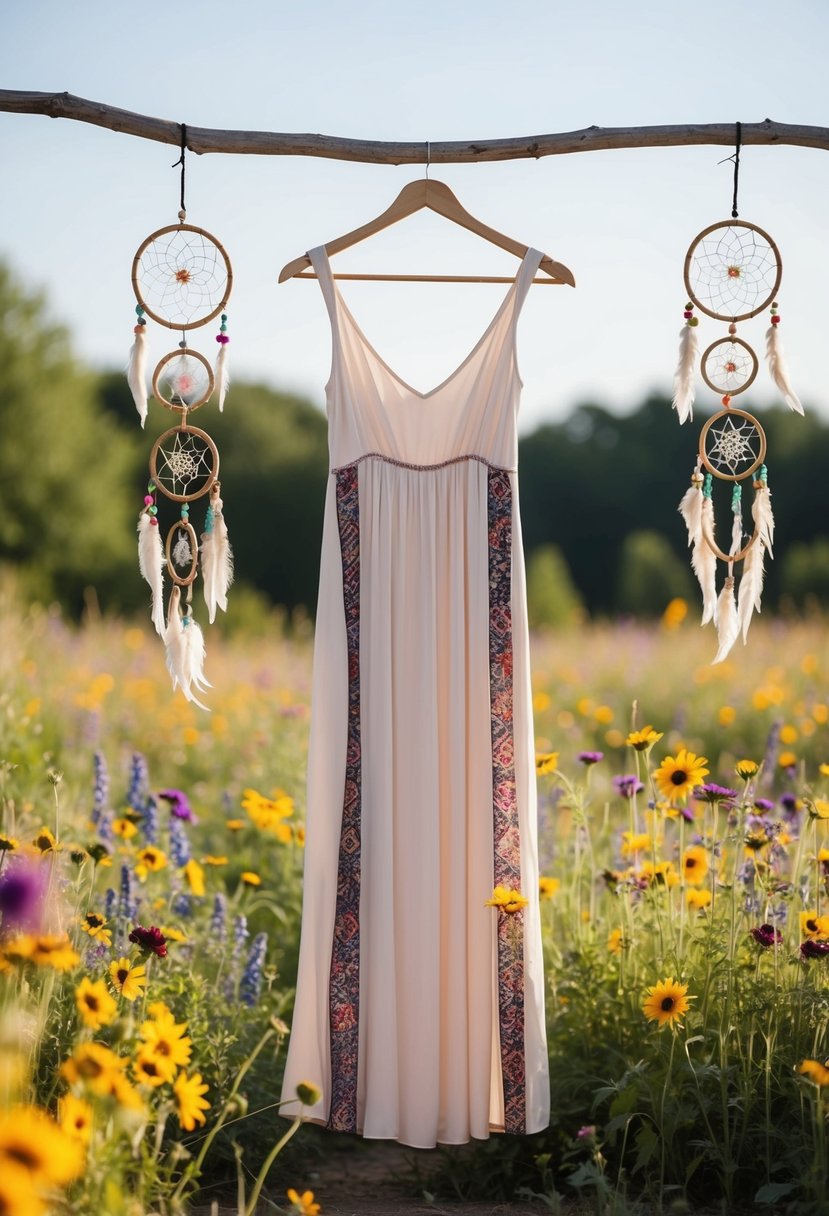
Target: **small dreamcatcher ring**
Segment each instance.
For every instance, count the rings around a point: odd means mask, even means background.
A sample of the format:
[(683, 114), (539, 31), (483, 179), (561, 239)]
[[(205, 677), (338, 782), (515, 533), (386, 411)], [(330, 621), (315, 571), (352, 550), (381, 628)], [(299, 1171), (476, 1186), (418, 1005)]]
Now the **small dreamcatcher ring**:
[(710, 344), (704, 352), (700, 361), (700, 369), (702, 377), (707, 385), (717, 393), (735, 396), (749, 388), (757, 375), (759, 364), (756, 354), (748, 344), (740, 338), (730, 336), (716, 340)]
[(734, 482), (742, 480), (752, 474), (763, 463), (766, 453), (766, 437), (759, 421), (746, 411), (728, 407), (709, 418), (703, 427), (699, 443), (699, 456), (706, 468), (715, 476), (721, 479)]
[(222, 312), (231, 294), (233, 273), (229, 258), (221, 242), (205, 229), (182, 223), (160, 228), (148, 236), (136, 252), (133, 262), (131, 278), (137, 301), (147, 315), (160, 324), (176, 330), (189, 330), (205, 325)]
[(207, 433), (198, 428), (182, 425), (170, 429), (157, 439), (152, 450), (149, 463), (151, 477), (160, 492), (172, 500), (182, 502), (193, 500), (207, 494), (218, 477), (219, 467), (219, 454), (215, 443)]
[[(153, 396), (168, 409), (185, 414), (198, 408), (209, 400), (213, 392), (215, 382), (213, 370), (208, 360), (198, 352), (188, 348), (171, 351), (161, 359), (154, 370), (152, 385)], [(182, 361), (179, 369), (169, 367), (176, 360)], [(195, 360), (196, 366), (188, 367), (186, 360)]]
[[(180, 586), (188, 586), (196, 579), (198, 571), (198, 540), (195, 530), (188, 520), (183, 519), (176, 522), (170, 529), (167, 536), (165, 549), (168, 573), (173, 581)], [(186, 575), (179, 575), (177, 567), (188, 567)]]
[(717, 545), (712, 533), (707, 525), (703, 522), (702, 531), (705, 542), (718, 558), (724, 562), (730, 564), (735, 564), (745, 558), (749, 551), (758, 540), (759, 532), (756, 528), (754, 533), (747, 543), (739, 552), (732, 554), (727, 554)]
[(749, 319), (765, 309), (776, 297), (782, 277), (782, 260), (776, 243), (765, 231), (747, 221), (729, 220), (716, 223), (701, 231), (689, 247), (684, 263), (684, 280), (689, 299), (705, 314), (715, 319), (733, 321)]

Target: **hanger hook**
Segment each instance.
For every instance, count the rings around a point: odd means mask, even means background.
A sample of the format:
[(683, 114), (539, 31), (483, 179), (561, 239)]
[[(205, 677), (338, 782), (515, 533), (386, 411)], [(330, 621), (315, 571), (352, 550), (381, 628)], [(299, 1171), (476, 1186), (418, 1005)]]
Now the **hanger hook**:
[(430, 141), (426, 140), (426, 165), (425, 176), (427, 181), (429, 180), (430, 158)]

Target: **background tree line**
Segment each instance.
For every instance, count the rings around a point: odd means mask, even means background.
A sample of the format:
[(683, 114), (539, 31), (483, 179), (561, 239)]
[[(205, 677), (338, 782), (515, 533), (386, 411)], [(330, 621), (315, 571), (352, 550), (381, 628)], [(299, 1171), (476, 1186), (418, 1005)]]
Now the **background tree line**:
[[(27, 596), (59, 600), (72, 614), (80, 611), (91, 587), (105, 611), (145, 609), (148, 596), (136, 568), (135, 525), (145, 489), (150, 438), (172, 424), (170, 414), (152, 401), (146, 431), (141, 432), (123, 372), (93, 374), (73, 359), (68, 331), (49, 322), (43, 298), (28, 292), (0, 264), (0, 564), (15, 569)], [(533, 622), (557, 623), (585, 614), (659, 614), (673, 596), (696, 598), (678, 506), (695, 461), (698, 425), (679, 427), (667, 396), (653, 395), (624, 417), (591, 402), (577, 406), (564, 422), (544, 424), (520, 440), (520, 501)], [(302, 399), (235, 379), (225, 414), (211, 410), (208, 427), (220, 450), (222, 491), (236, 558), (239, 606), (273, 603), (314, 612), (328, 459), (325, 417)], [(811, 413), (803, 420), (779, 408), (757, 412), (769, 436), (769, 473), (779, 537), (779, 560), (769, 564), (765, 603), (798, 607), (829, 601), (829, 525), (823, 495), (829, 459), (829, 425)], [(728, 536), (730, 495), (723, 486), (716, 506), (722, 536)], [(204, 507), (193, 503), (190, 516), (199, 531)], [(745, 486), (746, 512), (750, 511), (751, 489)], [(707, 413), (708, 395), (700, 400), (700, 414)]]

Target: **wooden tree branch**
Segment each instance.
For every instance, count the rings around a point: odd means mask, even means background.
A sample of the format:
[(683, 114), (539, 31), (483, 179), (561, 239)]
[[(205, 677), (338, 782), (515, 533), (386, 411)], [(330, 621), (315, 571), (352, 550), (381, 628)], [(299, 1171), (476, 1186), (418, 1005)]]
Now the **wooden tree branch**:
[[(539, 157), (596, 150), (697, 145), (735, 145), (735, 122), (613, 128), (589, 127), (579, 131), (493, 140), (431, 142), (428, 157), (431, 163), (470, 163)], [(360, 140), (322, 135), (226, 130), (196, 127), (187, 124), (187, 148), (194, 153), (307, 156), (372, 163), (415, 164), (427, 162), (426, 142), (393, 142)], [(138, 114), (69, 94), (7, 90), (0, 90), (0, 111), (43, 115), (85, 122), (149, 140), (180, 146), (181, 123)], [(768, 118), (758, 123), (742, 123), (742, 144), (786, 144), (829, 150), (829, 128), (779, 123)]]

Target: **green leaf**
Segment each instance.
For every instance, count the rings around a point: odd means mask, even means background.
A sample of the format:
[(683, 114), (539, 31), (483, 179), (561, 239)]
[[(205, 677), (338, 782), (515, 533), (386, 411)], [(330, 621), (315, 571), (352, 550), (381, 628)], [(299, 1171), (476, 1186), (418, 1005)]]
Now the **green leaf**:
[(761, 1187), (756, 1193), (754, 1197), (754, 1203), (771, 1205), (776, 1203), (785, 1196), (797, 1188), (795, 1183), (768, 1183)]

